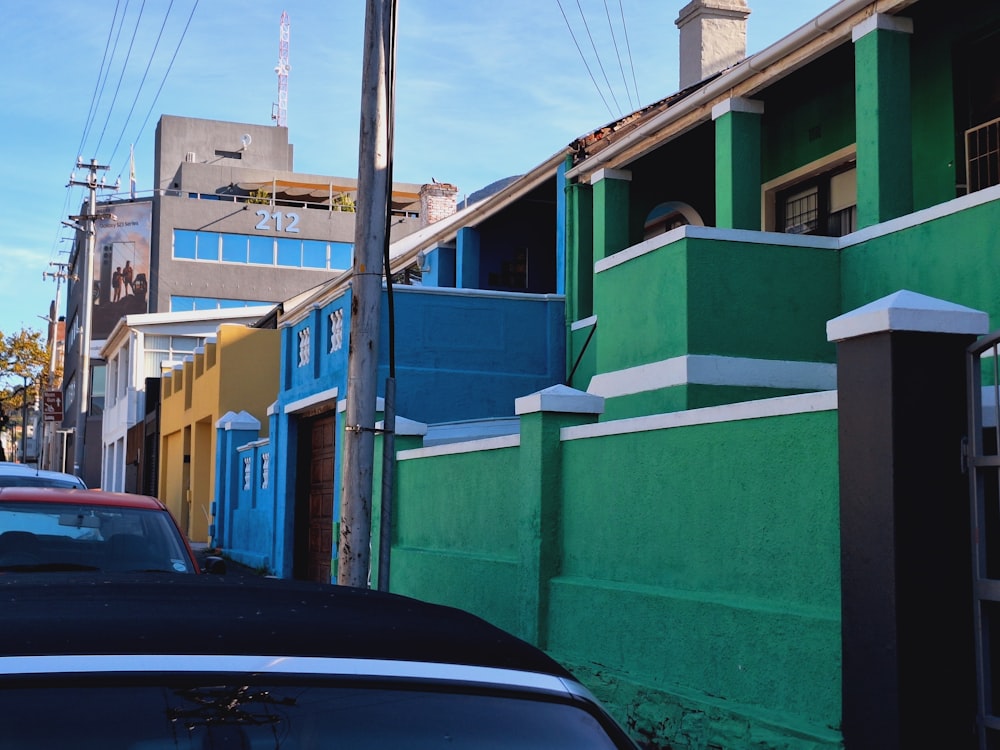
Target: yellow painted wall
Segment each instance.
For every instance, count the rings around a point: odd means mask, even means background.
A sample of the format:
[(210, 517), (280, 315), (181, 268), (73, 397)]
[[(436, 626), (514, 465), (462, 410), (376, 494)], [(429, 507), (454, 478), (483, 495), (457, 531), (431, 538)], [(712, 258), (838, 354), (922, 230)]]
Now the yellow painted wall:
[(279, 378), (279, 355), (280, 333), (276, 330), (260, 330), (233, 324), (223, 324), (217, 329), (216, 341), (206, 345), (169, 378), (165, 379), (161, 404), (161, 440), (160, 497), (179, 521), (192, 542), (207, 542), (214, 494), (216, 438), (215, 424), (225, 413), (246, 411), (260, 421), (262, 438), (268, 434), (267, 408), (276, 400)]

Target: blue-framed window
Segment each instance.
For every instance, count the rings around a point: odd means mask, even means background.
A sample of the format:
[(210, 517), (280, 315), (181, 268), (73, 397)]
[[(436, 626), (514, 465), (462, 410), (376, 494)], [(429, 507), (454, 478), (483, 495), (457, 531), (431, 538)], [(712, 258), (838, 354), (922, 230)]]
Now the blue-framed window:
[(172, 295), (170, 299), (170, 312), (182, 312), (226, 309), (235, 309), (253, 306), (264, 306), (276, 303), (267, 301), (255, 300), (243, 300)]
[(346, 270), (352, 266), (353, 248), (352, 243), (297, 239), (258, 235), (246, 235), (176, 229), (173, 233), (173, 259), (327, 270)]

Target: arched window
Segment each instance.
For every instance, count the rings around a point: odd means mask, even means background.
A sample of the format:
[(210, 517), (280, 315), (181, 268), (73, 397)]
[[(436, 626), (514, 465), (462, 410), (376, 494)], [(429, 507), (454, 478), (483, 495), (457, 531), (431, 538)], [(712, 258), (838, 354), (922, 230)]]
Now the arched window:
[(650, 211), (645, 220), (643, 239), (648, 239), (671, 230), (680, 226), (688, 225), (703, 226), (704, 222), (695, 210), (687, 204), (675, 201), (671, 201), (658, 204)]

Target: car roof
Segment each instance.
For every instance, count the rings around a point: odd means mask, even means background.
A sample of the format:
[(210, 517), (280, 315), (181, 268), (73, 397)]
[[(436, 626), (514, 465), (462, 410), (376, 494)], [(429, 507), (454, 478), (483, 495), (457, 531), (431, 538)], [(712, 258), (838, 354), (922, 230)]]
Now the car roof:
[(21, 463), (7, 462), (0, 462), (0, 476), (12, 477), (17, 476), (35, 477), (44, 480), (51, 480), (86, 487), (84, 481), (80, 478), (72, 474), (61, 472), (41, 469), (36, 467)]
[(44, 580), (12, 574), (0, 576), (0, 640), (4, 645), (4, 656), (47, 655), (124, 655), (133, 654), (310, 656), (408, 661), (516, 669), (572, 679), (572, 675), (543, 652), (468, 612), (388, 593), (342, 586), (264, 578), (246, 578), (235, 582), (213, 576), (178, 576), (147, 574), (115, 574), (98, 577), (75, 574), (47, 575)]
[(75, 488), (23, 486), (0, 487), (0, 502), (63, 503), (73, 503), (82, 505), (112, 507), (121, 507), (165, 511), (163, 503), (154, 497), (135, 494)]

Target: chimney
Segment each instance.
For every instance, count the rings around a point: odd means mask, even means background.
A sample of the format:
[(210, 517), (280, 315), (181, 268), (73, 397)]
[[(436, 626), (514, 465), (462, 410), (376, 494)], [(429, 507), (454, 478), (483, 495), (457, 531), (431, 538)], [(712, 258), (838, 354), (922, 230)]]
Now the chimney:
[(456, 196), (459, 188), (451, 184), (434, 182), (422, 185), (420, 189), (420, 205), (421, 227), (426, 226), (452, 215), (456, 212)]
[(740, 62), (746, 55), (746, 24), (750, 11), (745, 0), (693, 0), (681, 10), (675, 23), (680, 31), (680, 91)]

